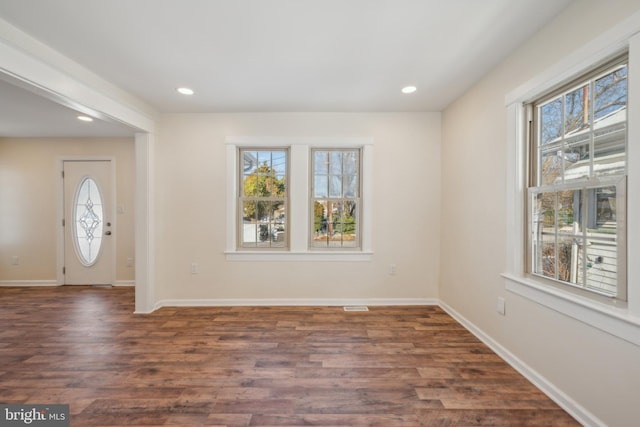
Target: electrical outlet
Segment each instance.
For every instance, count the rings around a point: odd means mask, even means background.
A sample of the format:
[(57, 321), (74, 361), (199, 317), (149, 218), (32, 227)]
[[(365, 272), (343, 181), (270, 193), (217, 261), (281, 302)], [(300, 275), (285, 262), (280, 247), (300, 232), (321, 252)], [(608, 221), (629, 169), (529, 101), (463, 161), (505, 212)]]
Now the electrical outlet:
[(192, 263), (191, 266), (191, 274), (198, 274), (199, 272), (199, 265), (196, 263)]
[(129, 267), (133, 267), (134, 263), (134, 258), (132, 257), (128, 257), (127, 260), (126, 266)]
[(498, 313), (504, 316), (506, 307), (505, 306), (505, 299), (502, 297), (498, 297), (497, 301), (497, 305), (496, 309)]
[(19, 257), (17, 256), (12, 256), (11, 259), (11, 265), (16, 265), (16, 266), (20, 264)]

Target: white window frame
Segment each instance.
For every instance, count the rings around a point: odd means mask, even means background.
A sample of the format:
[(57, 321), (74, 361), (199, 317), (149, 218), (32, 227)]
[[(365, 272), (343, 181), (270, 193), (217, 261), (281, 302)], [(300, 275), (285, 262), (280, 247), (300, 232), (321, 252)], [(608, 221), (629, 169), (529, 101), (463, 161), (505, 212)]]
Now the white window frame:
[[(321, 138), (228, 136), (225, 141), (226, 149), (226, 207), (227, 211), (226, 224), (226, 241), (225, 256), (228, 261), (371, 261), (373, 253), (372, 245), (373, 195), (373, 150), (374, 142), (372, 138)], [(241, 147), (261, 148), (284, 147), (289, 148), (289, 204), (288, 208), (289, 222), (289, 250), (256, 250), (238, 249), (237, 241), (238, 213), (237, 199), (238, 195), (238, 150)], [(362, 201), (361, 214), (361, 249), (356, 251), (352, 249), (338, 250), (320, 250), (310, 247), (311, 225), (309, 220), (310, 204), (311, 148), (359, 148), (361, 152), (361, 197)]]
[(627, 266), (627, 301), (588, 297), (545, 284), (527, 274), (525, 261), (526, 223), (525, 197), (526, 193), (526, 163), (525, 104), (584, 73), (598, 64), (627, 51), (629, 56), (628, 105), (628, 114), (627, 190), (627, 253), (630, 259), (640, 254), (640, 221), (630, 220), (640, 217), (640, 150), (633, 142), (640, 139), (640, 98), (634, 95), (640, 92), (640, 13), (636, 13), (629, 18), (513, 91), (506, 96), (507, 117), (507, 203), (506, 210), (507, 218), (506, 267), (503, 275), (506, 290), (639, 346), (640, 342), (640, 263), (629, 262)]

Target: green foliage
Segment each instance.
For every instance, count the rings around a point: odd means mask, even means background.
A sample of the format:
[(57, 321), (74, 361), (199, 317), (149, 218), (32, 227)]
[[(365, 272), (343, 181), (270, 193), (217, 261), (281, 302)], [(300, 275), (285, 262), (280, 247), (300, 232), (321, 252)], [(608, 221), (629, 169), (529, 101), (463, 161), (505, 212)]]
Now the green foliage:
[(316, 201), (315, 203), (314, 201), (314, 232), (317, 233), (321, 231), (323, 227), (324, 211), (324, 205)]
[(347, 212), (345, 212), (340, 219), (335, 228), (336, 232), (339, 232), (343, 234), (355, 234), (356, 230), (356, 219)]
[[(244, 197), (269, 197), (280, 198), (285, 196), (286, 185), (285, 178), (277, 178), (276, 171), (265, 162), (260, 166), (251, 174), (245, 177), (243, 187)], [(282, 203), (277, 203), (254, 201), (246, 201), (244, 207), (244, 216), (248, 218), (259, 219), (265, 216), (269, 216)]]
[(278, 179), (276, 175), (276, 171), (265, 163), (260, 166), (251, 174), (246, 177), (244, 183), (244, 195), (251, 197), (284, 197), (285, 193), (285, 178)]

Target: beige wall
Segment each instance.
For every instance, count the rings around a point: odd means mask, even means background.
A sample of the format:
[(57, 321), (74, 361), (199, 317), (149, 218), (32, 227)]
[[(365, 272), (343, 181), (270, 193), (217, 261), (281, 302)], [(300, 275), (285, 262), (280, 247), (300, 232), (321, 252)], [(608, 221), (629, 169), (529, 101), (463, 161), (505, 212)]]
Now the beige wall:
[[(13, 139), (0, 139), (0, 283), (40, 281), (56, 282), (57, 212), (59, 196), (59, 159), (63, 156), (113, 156), (116, 160), (116, 204), (125, 208), (124, 213), (117, 215), (116, 282), (133, 282), (135, 274), (133, 267), (127, 266), (127, 259), (134, 257), (134, 198), (135, 164), (133, 139)], [(19, 256), (19, 265), (11, 265), (12, 256)]]
[[(459, 313), (597, 417), (612, 426), (637, 425), (640, 410), (637, 403), (637, 394), (640, 387), (640, 348), (631, 344), (505, 291), (505, 282), (499, 275), (504, 271), (506, 232), (506, 155), (507, 119), (505, 100), (507, 94), (640, 8), (639, 1), (611, 1), (581, 0), (575, 2), (550, 25), (524, 45), (468, 92), (443, 112), (442, 174), (442, 226), (440, 298)], [(498, 296), (506, 297), (506, 316), (497, 315), (496, 306)], [(629, 254), (630, 261), (634, 259), (639, 254)]]
[[(156, 300), (195, 299), (306, 299), (437, 298), (439, 258), (440, 186), (440, 113), (367, 114), (311, 113), (240, 114), (165, 115), (160, 122), (155, 154), (156, 222)], [(316, 137), (370, 137), (374, 139), (374, 198), (363, 203), (373, 203), (373, 259), (369, 262), (234, 262), (225, 260), (226, 224), (226, 187), (225, 140), (227, 136)], [(200, 274), (192, 275), (189, 268), (192, 262), (200, 264)], [(389, 264), (397, 264), (397, 274), (389, 275)]]

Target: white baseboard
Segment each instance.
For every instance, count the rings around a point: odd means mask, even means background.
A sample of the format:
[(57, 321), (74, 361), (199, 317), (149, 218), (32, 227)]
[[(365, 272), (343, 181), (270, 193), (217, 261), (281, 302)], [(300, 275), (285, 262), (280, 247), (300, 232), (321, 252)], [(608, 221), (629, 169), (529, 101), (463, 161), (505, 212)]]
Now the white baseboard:
[[(22, 287), (45, 286), (62, 286), (54, 280), (0, 280), (0, 287)], [(135, 281), (132, 280), (128, 281), (117, 281), (113, 283), (113, 286), (135, 286)]]
[(441, 308), (490, 348), (503, 359), (573, 417), (580, 423), (585, 426), (602, 427), (606, 427), (606, 423), (603, 422), (585, 408), (559, 389), (552, 383), (497, 342), (471, 322), (445, 303), (440, 300), (439, 304)]
[(196, 306), (200, 307), (233, 306), (341, 306), (364, 305), (368, 306), (429, 305), (438, 305), (438, 299), (417, 298), (361, 299), (284, 299), (169, 299), (156, 302), (154, 310), (162, 307), (181, 306)]
[(44, 286), (59, 286), (56, 280), (0, 280), (0, 287), (23, 287)]
[(127, 286), (131, 286), (135, 287), (135, 281), (133, 280), (128, 280), (124, 281), (122, 280), (120, 281), (115, 281), (113, 284), (113, 286), (121, 286), (125, 287)]

